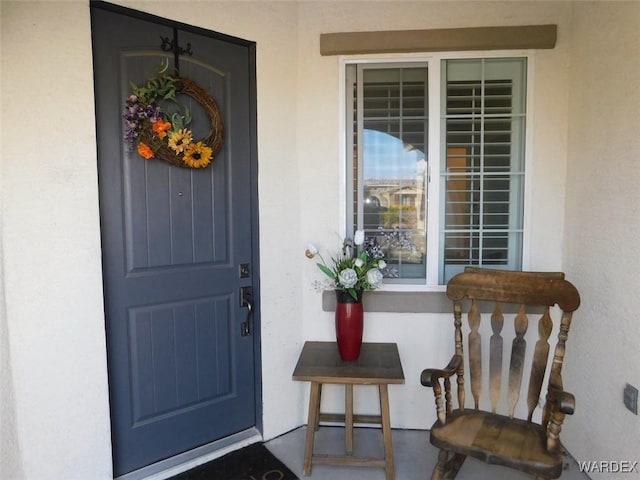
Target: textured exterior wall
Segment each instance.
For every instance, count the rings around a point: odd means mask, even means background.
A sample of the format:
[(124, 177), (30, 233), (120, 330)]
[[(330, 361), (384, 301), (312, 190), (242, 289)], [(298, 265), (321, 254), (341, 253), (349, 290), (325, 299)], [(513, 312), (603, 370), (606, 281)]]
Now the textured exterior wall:
[[(98, 211), (94, 102), (88, 3), (59, 3), (1, 2), (2, 36), (2, 249), (4, 293), (2, 314), (3, 336), (3, 382), (10, 382), (8, 395), (3, 389), (3, 448), (2, 452), (3, 478), (51, 479), (111, 478), (111, 456)], [(8, 432), (12, 445), (5, 445), (5, 425), (12, 425)]]
[[(577, 460), (607, 461), (639, 461), (640, 419), (624, 408), (622, 391), (627, 382), (640, 388), (640, 328), (637, 317), (640, 310), (640, 256), (637, 249), (640, 236), (640, 198), (638, 194), (640, 150), (640, 4), (636, 2), (576, 2), (572, 25), (569, 136), (569, 162), (567, 184), (565, 267), (581, 292), (582, 304), (577, 313), (568, 347), (569, 351), (565, 373), (565, 386), (576, 395), (576, 414), (567, 420), (563, 439)], [(609, 473), (591, 473), (592, 478), (613, 478)]]

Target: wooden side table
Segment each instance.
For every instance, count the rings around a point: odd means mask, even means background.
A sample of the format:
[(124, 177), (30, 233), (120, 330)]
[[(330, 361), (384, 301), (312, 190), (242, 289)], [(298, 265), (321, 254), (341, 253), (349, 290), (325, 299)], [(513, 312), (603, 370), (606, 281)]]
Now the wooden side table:
[[(311, 475), (312, 463), (319, 464), (380, 467), (385, 469), (387, 480), (393, 480), (395, 476), (388, 393), (388, 384), (404, 384), (404, 375), (396, 343), (364, 343), (358, 360), (352, 362), (342, 361), (335, 342), (305, 342), (293, 374), (293, 380), (311, 382), (311, 387), (304, 457), (303, 476)], [(385, 458), (353, 457), (353, 423), (371, 423), (380, 424), (382, 428)], [(346, 455), (314, 455), (314, 438), (320, 421), (344, 422), (345, 426), (345, 445)], [(353, 385), (378, 385), (380, 400), (380, 415), (355, 415), (353, 411)], [(345, 384), (345, 414), (326, 414), (320, 412), (322, 384)]]

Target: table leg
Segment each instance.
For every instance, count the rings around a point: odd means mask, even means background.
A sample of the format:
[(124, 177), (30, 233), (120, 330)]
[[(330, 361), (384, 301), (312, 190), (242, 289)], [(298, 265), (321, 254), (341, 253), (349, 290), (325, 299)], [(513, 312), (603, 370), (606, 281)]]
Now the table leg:
[(318, 386), (318, 397), (317, 406), (316, 413), (317, 411), (316, 418), (315, 431), (317, 432), (319, 429), (320, 413), (322, 397), (322, 390), (323, 384), (319, 383)]
[(317, 382), (311, 382), (311, 386), (309, 404), (308, 419), (306, 435), (305, 449), (303, 469), (303, 475), (308, 477), (311, 473), (312, 463), (312, 459), (314, 444), (315, 428), (317, 424), (317, 420), (319, 407), (319, 400), (320, 384)]
[(353, 453), (353, 392), (353, 384), (346, 384), (345, 387), (345, 450), (347, 455), (352, 455)]
[(385, 456), (385, 462), (386, 480), (395, 480), (395, 473), (393, 453), (392, 442), (392, 437), (390, 421), (390, 416), (388, 392), (388, 388), (387, 384), (380, 384), (379, 387), (380, 402), (381, 408), (381, 417)]

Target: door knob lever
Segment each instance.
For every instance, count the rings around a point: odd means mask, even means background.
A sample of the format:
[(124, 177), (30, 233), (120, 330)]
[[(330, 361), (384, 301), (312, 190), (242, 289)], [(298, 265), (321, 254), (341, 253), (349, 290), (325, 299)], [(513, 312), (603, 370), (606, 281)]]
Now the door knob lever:
[(240, 306), (248, 308), (246, 319), (241, 325), (241, 336), (249, 336), (251, 333), (251, 322), (252, 318), (253, 306), (251, 302), (252, 296), (251, 287), (241, 287), (240, 292)]

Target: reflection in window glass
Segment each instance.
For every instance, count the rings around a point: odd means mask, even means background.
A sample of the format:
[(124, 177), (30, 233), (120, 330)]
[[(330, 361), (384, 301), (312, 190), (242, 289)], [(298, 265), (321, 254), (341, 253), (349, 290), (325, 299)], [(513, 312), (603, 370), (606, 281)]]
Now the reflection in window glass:
[(396, 282), (424, 280), (426, 276), (426, 259), (427, 237), (426, 219), (427, 185), (427, 161), (425, 153), (427, 145), (427, 70), (424, 66), (397, 68), (351, 66), (350, 72), (353, 112), (349, 117), (352, 123), (353, 185), (350, 217), (353, 221), (353, 229), (364, 229), (368, 246), (373, 252), (383, 255), (388, 266), (383, 274)]

